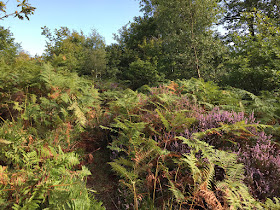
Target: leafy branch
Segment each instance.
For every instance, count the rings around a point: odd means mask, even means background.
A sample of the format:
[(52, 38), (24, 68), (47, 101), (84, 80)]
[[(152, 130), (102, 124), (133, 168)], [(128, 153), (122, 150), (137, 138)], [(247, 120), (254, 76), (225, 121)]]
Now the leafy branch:
[(24, 17), (29, 20), (29, 16), (33, 14), (36, 8), (30, 5), (32, 4), (28, 3), (28, 0), (25, 0), (21, 1), (17, 0), (17, 2), (20, 3), (16, 6), (21, 9), (11, 13), (7, 13), (6, 6), (7, 8), (7, 4), (9, 1), (9, 0), (5, 3), (2, 1), (0, 1), (0, 11), (4, 13), (4, 16), (0, 16), (0, 20), (2, 20), (11, 16), (13, 16), (18, 18), (23, 21)]

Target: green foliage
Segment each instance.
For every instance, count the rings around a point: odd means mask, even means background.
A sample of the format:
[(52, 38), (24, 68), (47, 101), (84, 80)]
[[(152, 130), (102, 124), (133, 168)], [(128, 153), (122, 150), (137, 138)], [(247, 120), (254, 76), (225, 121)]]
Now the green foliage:
[[(135, 90), (135, 81), (141, 81), (141, 84), (137, 84), (138, 87), (145, 84), (152, 84), (151, 81), (161, 81), (164, 79), (179, 79), (195, 77), (202, 77), (206, 79), (217, 79), (222, 71), (221, 66), (222, 55), (227, 51), (215, 34), (212, 27), (215, 23), (220, 13), (220, 8), (217, 0), (204, 2), (196, 1), (139, 1), (143, 3), (144, 17), (135, 17), (133, 22), (120, 30), (120, 35), (116, 37), (119, 47), (118, 58), (114, 57), (115, 63), (108, 63), (110, 69), (118, 69), (117, 79), (132, 81), (131, 87)], [(116, 47), (110, 50), (116, 50)]]
[[(135, 92), (129, 89), (125, 89), (119, 96), (115, 96), (114, 98), (115, 100), (110, 103), (111, 107), (111, 110), (115, 112), (121, 114), (125, 119), (129, 118), (134, 109), (137, 109), (137, 107), (139, 104), (141, 100), (141, 97)], [(144, 95), (141, 96), (145, 97)]]
[(117, 44), (112, 44), (108, 46), (106, 46), (106, 71), (105, 78), (114, 79), (116, 79), (119, 72), (119, 65), (121, 61), (120, 60), (120, 59), (122, 52), (120, 48)]
[(127, 188), (130, 190), (133, 195), (134, 204), (134, 208), (138, 210), (139, 202), (148, 190), (144, 182), (141, 178), (150, 170), (154, 160), (159, 159), (159, 155), (167, 155), (168, 153), (157, 146), (156, 142), (151, 139), (146, 139), (143, 132), (145, 128), (145, 122), (138, 123), (134, 123), (127, 120), (123, 121), (116, 120), (116, 123), (112, 125), (116, 129), (121, 129), (120, 137), (111, 143), (110, 149), (115, 151), (124, 152), (126, 155), (117, 159), (110, 163), (112, 169), (116, 172), (124, 179), (119, 181)]
[(267, 201), (265, 203), (264, 207), (267, 209), (271, 209), (269, 210), (276, 209), (280, 209), (280, 203), (279, 199), (275, 198), (273, 199), (275, 200), (267, 199)]
[(0, 174), (1, 174), (0, 189), (1, 199), (0, 206), (4, 209), (91, 209), (91, 201), (84, 182), (86, 176), (90, 175), (90, 171), (84, 167), (80, 170), (76, 170), (75, 166), (80, 163), (77, 155), (73, 152), (67, 153), (63, 152), (62, 148), (54, 142), (50, 144), (46, 143), (52, 141), (37, 139), (25, 130), (22, 130), (22, 125), (19, 123), (13, 123), (5, 122), (0, 129), (0, 138), (6, 140), (5, 145), (1, 144), (0, 155), (1, 159)]
[[(101, 87), (99, 94), (90, 80), (80, 77), (74, 72), (58, 70), (47, 64), (40, 65), (37, 60), (30, 60), (22, 55), (13, 65), (3, 65), (1, 69), (3, 73), (0, 78), (3, 82), (0, 89), (2, 96), (1, 119), (4, 123), (0, 131), (1, 161), (1, 204), (3, 208), (50, 209), (54, 208), (79, 209), (102, 208), (101, 203), (96, 202), (89, 194), (84, 181), (89, 171), (83, 166), (79, 171), (76, 166), (80, 164), (77, 154), (72, 151), (73, 145), (80, 134), (87, 126), (106, 128), (112, 135), (109, 147), (114, 158), (110, 164), (112, 168), (120, 177), (121, 193), (131, 193), (125, 199), (135, 208), (195, 208), (199, 206), (218, 209), (227, 208), (272, 208), (278, 205), (277, 200), (263, 203), (252, 197), (244, 180), (244, 166), (238, 162), (237, 155), (206, 143), (204, 139), (215, 134), (222, 135), (221, 142), (229, 141), (235, 146), (244, 134), (250, 134), (249, 130), (267, 127), (262, 125), (249, 125), (242, 121), (233, 124), (225, 123), (213, 128), (200, 132), (198, 115), (209, 111), (218, 106), (222, 109), (251, 112), (255, 111), (259, 119), (271, 122), (277, 120), (278, 101), (267, 93), (257, 96), (247, 91), (232, 88), (222, 89), (212, 82), (205, 82), (200, 79), (183, 80), (169, 83), (158, 88), (143, 87), (139, 90), (146, 93), (139, 93), (128, 89), (122, 90), (114, 84), (106, 85), (94, 84)], [(196, 130), (189, 139), (182, 137), (185, 131)], [(219, 169), (225, 171), (221, 179), (217, 180)], [(179, 145), (185, 151), (173, 150)], [(231, 134), (238, 139), (227, 139)]]
[(149, 85), (156, 84), (156, 82), (160, 80), (160, 78), (159, 74), (156, 69), (151, 63), (147, 61), (138, 60), (133, 62), (129, 65), (129, 68), (127, 72), (126, 71), (125, 79), (126, 77), (128, 81), (129, 80), (131, 88), (135, 89), (140, 87), (146, 84)]
[(12, 33), (7, 29), (3, 29), (5, 28), (1, 26), (0, 29), (0, 62), (2, 66), (4, 63), (8, 63), (11, 64), (15, 59), (18, 47), (16, 43), (14, 42), (14, 38), (12, 38)]
[[(199, 206), (206, 209), (225, 209), (229, 208), (238, 209), (258, 209), (267, 208), (270, 204), (277, 209), (277, 203), (272, 203), (270, 199), (265, 203), (257, 200), (250, 193), (245, 177), (245, 169), (238, 156), (231, 151), (229, 146), (226, 150), (221, 146), (213, 146), (206, 142), (213, 135), (221, 136), (222, 145), (229, 144), (236, 145), (245, 140), (242, 144), (255, 140), (244, 137), (253, 135), (251, 130), (265, 129), (270, 126), (258, 124), (249, 124), (244, 121), (237, 122), (232, 124), (230, 122), (220, 123), (218, 127), (204, 130), (198, 126), (198, 113), (206, 113), (217, 106), (231, 110), (233, 109), (247, 111), (249, 115), (254, 109), (262, 120), (268, 114), (268, 110), (272, 109), (270, 121), (275, 115), (277, 104), (272, 104), (268, 99), (264, 99), (246, 91), (235, 89), (222, 89), (213, 83), (194, 79), (182, 81), (172, 82), (159, 88), (145, 88), (146, 94), (126, 90), (117, 96), (114, 101), (110, 102), (109, 112), (112, 120), (111, 124), (105, 128), (112, 133), (112, 142), (109, 147), (112, 151), (114, 161), (110, 163), (113, 169), (120, 177), (121, 191), (126, 197), (126, 204), (133, 204), (134, 208), (172, 208), (178, 209), (183, 208), (195, 208)], [(195, 131), (189, 139), (181, 136), (187, 135), (187, 129)], [(179, 148), (184, 148), (185, 153), (181, 153)], [(126, 191), (131, 192), (131, 197), (127, 195)], [(218, 141), (216, 138), (211, 141)], [(187, 99), (191, 99), (191, 104)], [(261, 107), (266, 107), (262, 111)]]
[[(243, 184), (244, 174), (243, 166), (237, 162), (237, 158), (235, 154), (230, 153), (215, 149), (206, 143), (201, 141), (197, 138), (191, 139), (193, 140), (188, 140), (180, 136), (179, 139), (183, 140), (185, 144), (189, 145), (190, 147), (194, 149), (191, 154), (185, 154), (185, 158), (181, 158), (182, 164), (186, 164), (187, 167), (190, 168), (191, 172), (194, 182), (194, 188), (192, 194), (195, 197), (191, 198), (191, 199), (200, 201), (201, 197), (205, 196), (204, 198), (209, 205), (215, 206), (219, 209), (222, 209), (222, 204), (218, 200), (213, 192), (209, 191), (213, 188), (211, 186), (214, 181), (214, 172), (215, 174), (214, 165), (215, 165), (223, 168), (226, 173), (225, 178), (222, 182), (215, 183), (217, 191), (222, 191), (225, 193), (231, 208), (243, 208), (244, 206), (252, 208), (258, 208), (261, 206), (249, 195), (247, 187)], [(198, 168), (197, 165), (205, 165), (202, 160), (205, 158), (209, 161), (207, 164), (201, 168)], [(194, 154), (199, 152), (202, 154), (202, 158), (197, 158)], [(207, 131), (204, 133), (196, 133), (200, 138), (207, 133)]]
[(160, 62), (164, 62), (164, 67), (161, 69), (168, 79), (178, 79), (196, 77), (200, 77), (208, 79), (215, 77), (218, 71), (219, 56), (224, 49), (218, 39), (214, 38), (214, 33), (211, 27), (216, 23), (220, 13), (220, 8), (217, 1), (140, 1), (147, 17), (151, 17), (155, 22), (163, 48), (163, 52), (158, 53), (158, 56), (162, 56)]
[[(44, 26), (42, 34), (46, 36), (46, 51), (42, 59), (32, 58), (23, 52), (19, 52), (9, 30), (0, 27), (0, 178), (0, 209), (104, 209), (101, 202), (95, 200), (86, 185), (86, 177), (92, 174), (81, 161), (78, 151), (85, 157), (83, 148), (90, 152), (89, 163), (93, 158), (94, 152), (105, 145), (111, 150), (110, 166), (119, 177), (120, 208), (142, 209), (279, 209), (279, 196), (271, 184), (278, 181), (278, 175), (270, 177), (267, 169), (279, 170), (279, 119), (280, 115), (279, 92), (279, 6), (273, 1), (252, 1), (184, 0), (140, 0), (144, 17), (135, 17), (133, 22), (122, 28), (116, 39), (118, 43), (105, 47), (104, 39), (95, 31), (86, 37), (82, 32), (71, 31), (65, 27), (52, 31)], [(222, 6), (226, 9), (225, 21), (231, 21), (227, 28), (240, 29), (227, 34), (224, 40), (215, 33), (215, 26), (222, 14)], [(19, 2), (22, 11), (14, 13), (20, 19), (33, 13), (34, 8), (27, 1)], [(5, 4), (0, 0), (0, 10), (5, 13)], [(132, 88), (137, 90), (126, 89), (115, 80)], [(163, 81), (167, 83), (157, 87), (150, 87)], [(268, 188), (262, 192), (259, 182)], [(224, 84), (223, 89), (212, 81)], [(100, 79), (96, 84), (89, 78)], [(111, 79), (105, 82), (102, 78)]]
[(159, 60), (161, 59), (162, 48), (162, 44), (161, 40), (157, 31), (157, 26), (155, 23), (153, 18), (139, 17), (135, 17), (132, 23), (123, 27), (120, 31), (120, 35), (119, 35), (114, 38), (118, 41), (118, 45), (114, 44), (107, 47), (107, 53), (109, 58), (107, 68), (110, 71), (117, 72), (116, 77), (121, 80), (130, 81), (132, 89), (135, 89), (140, 87), (145, 84), (154, 84), (158, 81), (163, 78), (162, 72), (159, 74), (160, 68), (164, 68)]
[(76, 142), (78, 134), (87, 126), (87, 122), (99, 109), (99, 101), (98, 94), (91, 81), (81, 78), (77, 74), (65, 71), (56, 72), (52, 66), (46, 64), (42, 65), (38, 64), (36, 60), (29, 60), (24, 57), (17, 57), (14, 64), (1, 66), (0, 86), (1, 102), (0, 153), (1, 162), (0, 191), (1, 196), (0, 207), (6, 209), (103, 209), (102, 205), (93, 198), (86, 187), (85, 180), (91, 173), (84, 165), (78, 170), (80, 163), (79, 156), (71, 149)]
[(221, 88), (211, 81), (207, 82), (193, 78), (189, 80), (181, 80), (177, 81), (178, 85), (174, 88), (174, 83), (170, 83), (168, 87), (175, 91), (179, 93), (187, 96), (192, 99), (196, 103), (202, 105), (207, 109), (211, 109), (215, 106), (218, 106), (225, 110), (244, 111), (248, 113), (254, 112), (257, 117), (263, 122), (267, 122), (272, 121), (280, 117), (279, 113), (279, 109), (277, 93), (272, 93), (264, 92), (259, 96), (245, 90), (230, 87), (226, 88)]
[(75, 31), (71, 31), (66, 27), (62, 27), (59, 29), (55, 29), (54, 36), (46, 26), (41, 29), (43, 29), (42, 35), (45, 35), (48, 40), (46, 46), (47, 47), (46, 52), (44, 56), (46, 60), (51, 62), (53, 66), (58, 67), (62, 67), (73, 72), (76, 72), (80, 75), (90, 75), (96, 78), (100, 77), (105, 73), (106, 63), (106, 59), (104, 38), (99, 35), (94, 29), (91, 34), (87, 36), (84, 35), (82, 31), (79, 33)]
[(280, 23), (279, 12), (279, 6), (277, 1), (269, 0), (266, 1), (262, 0), (252, 0), (254, 1), (248, 0), (243, 1), (233, 0), (223, 0), (225, 8), (225, 14), (221, 21), (225, 23), (226, 28), (230, 31), (227, 32), (232, 33), (233, 31), (237, 31), (240, 33), (246, 33), (249, 31), (251, 36), (255, 36), (257, 32), (256, 23), (257, 22), (255, 18), (251, 16), (243, 16), (243, 13), (249, 13), (258, 11), (271, 19), (279, 24)]
[[(85, 79), (80, 78), (76, 73), (62, 72), (57, 72), (49, 65), (43, 65), (42, 67), (34, 65), (30, 62), (27, 68), (29, 67), (29, 71), (26, 71), (25, 66), (19, 65), (12, 71), (6, 71), (3, 75), (2, 79), (8, 81), (2, 88), (11, 92), (2, 99), (3, 104), (2, 108), (6, 113), (11, 112), (13, 118), (20, 113), (20, 118), (25, 121), (25, 124), (37, 127), (39, 132), (47, 128), (52, 128), (72, 122), (76, 129), (80, 130), (85, 127), (87, 122), (86, 115), (90, 115), (99, 109), (99, 103), (97, 90), (93, 86), (91, 82)], [(9, 97), (15, 98), (15, 101), (9, 101)], [(17, 84), (17, 79), (20, 80)], [(11, 78), (10, 82), (8, 78)]]
[(254, 35), (240, 34), (236, 32), (229, 35), (230, 39), (234, 43), (231, 47), (231, 56), (228, 62), (226, 62), (226, 66), (228, 69), (224, 79), (224, 83), (229, 85), (249, 91), (255, 94), (260, 94), (260, 91), (265, 90), (271, 91), (271, 90), (279, 88), (279, 38), (278, 34), (280, 30), (278, 25), (272, 20), (271, 20), (266, 16), (255, 10), (253, 10), (249, 13), (242, 13), (242, 17), (246, 18), (250, 18), (254, 20)]

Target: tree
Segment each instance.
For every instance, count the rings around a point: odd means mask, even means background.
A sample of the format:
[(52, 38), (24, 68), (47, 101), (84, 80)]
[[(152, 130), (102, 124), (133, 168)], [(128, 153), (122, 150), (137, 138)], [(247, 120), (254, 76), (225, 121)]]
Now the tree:
[(17, 54), (17, 50), (19, 49), (19, 45), (18, 44), (14, 42), (14, 37), (13, 39), (12, 34), (8, 29), (4, 29), (4, 27), (0, 26), (0, 60), (6, 62), (6, 63), (10, 63), (13, 62)]
[(122, 51), (119, 45), (117, 44), (112, 44), (106, 47), (106, 65), (107, 63), (106, 69), (106, 73), (105, 77), (111, 79), (117, 79), (117, 74), (120, 73), (119, 66), (119, 65), (121, 61), (120, 59), (122, 54)]
[(55, 67), (59, 67), (66, 68), (71, 71), (75, 71), (82, 75), (91, 75), (96, 78), (101, 76), (105, 72), (106, 66), (106, 60), (105, 43), (103, 37), (98, 34), (94, 29), (91, 34), (87, 36), (84, 35), (82, 31), (79, 33), (75, 31), (71, 31), (66, 27), (62, 27), (59, 29), (55, 29), (54, 34), (46, 27), (41, 29), (43, 29), (42, 35), (45, 35), (47, 39), (45, 55), (44, 56), (46, 60), (51, 62)]
[(150, 63), (154, 67), (159, 80), (166, 79), (176, 79), (196, 77), (202, 77), (205, 79), (216, 79), (220, 68), (220, 58), (224, 52), (224, 47), (221, 42), (215, 34), (213, 26), (218, 20), (220, 13), (220, 7), (217, 0), (211, 0), (207, 1), (199, 0), (194, 1), (190, 0), (174, 0), (170, 1), (158, 0), (140, 0), (141, 9), (144, 13), (144, 17), (135, 17), (133, 22), (125, 26), (120, 30), (120, 34), (116, 38), (121, 52), (118, 61), (117, 68), (119, 71), (118, 78), (126, 81), (128, 73), (132, 69), (131, 64), (135, 62), (139, 64), (139, 60)]
[[(143, 85), (143, 81), (147, 81), (146, 85), (147, 84), (153, 84), (157, 83), (158, 79), (162, 78), (161, 73), (159, 73), (161, 62), (159, 62), (160, 55), (162, 55), (161, 43), (159, 35), (156, 29), (157, 26), (152, 18), (144, 17), (135, 17), (133, 22), (123, 27), (115, 37), (118, 43), (107, 47), (107, 71), (109, 71), (114, 75), (116, 75), (116, 78), (121, 80), (128, 81), (132, 88), (135, 89)], [(135, 74), (136, 81), (133, 77), (133, 69), (137, 71), (137, 75)], [(151, 79), (149, 75), (158, 75)], [(149, 68), (152, 72), (147, 72)], [(136, 80), (143, 80), (137, 82)], [(142, 75), (143, 79), (139, 76)], [(143, 68), (141, 71), (141, 66)]]
[[(6, 8), (8, 1), (5, 3), (2, 1), (0, 1), (0, 21), (1, 20), (10, 16), (13, 16), (18, 18), (22, 20), (24, 19), (24, 17), (29, 20), (29, 16), (33, 14), (36, 8), (31, 6), (31, 4), (27, 2), (29, 1), (27, 0), (21, 0), (23, 1), (18, 0), (17, 1), (19, 4), (16, 6), (20, 9), (14, 12), (8, 13), (7, 12)], [(4, 13), (3, 16), (1, 13)]]
[(244, 16), (243, 13), (254, 13), (257, 11), (270, 18), (276, 20), (277, 24), (280, 25), (280, 4), (278, 0), (223, 0), (224, 5), (226, 12), (224, 17), (222, 20), (228, 30), (233, 31), (237, 30), (241, 33), (242, 32), (249, 32), (251, 36), (255, 36), (256, 30), (256, 20), (254, 16)]
[(258, 94), (263, 90), (272, 90), (279, 87), (280, 82), (279, 75), (280, 73), (279, 68), (280, 62), (279, 51), (280, 49), (279, 42), (280, 13), (279, 0), (244, 0), (240, 1), (234, 0), (224, 0), (224, 4), (226, 11), (225, 15), (222, 20), (229, 31), (225, 37), (229, 44), (228, 46), (230, 50), (230, 58), (225, 64), (227, 73), (225, 74), (224, 83), (229, 85), (247, 90), (256, 94)]
[(96, 78), (105, 76), (106, 72), (105, 73), (106, 67), (106, 57), (105, 42), (103, 37), (99, 34), (98, 34), (96, 30), (92, 30), (92, 33), (87, 37), (83, 46), (84, 53), (85, 55), (84, 60), (83, 69), (80, 70), (80, 73), (85, 75), (87, 74), (91, 74)]
[(129, 68), (127, 72), (126, 70), (125, 78), (130, 81), (130, 85), (132, 89), (136, 89), (144, 85), (151, 85), (156, 83), (160, 78), (157, 71), (155, 66), (153, 65), (148, 61), (143, 61), (139, 59), (136, 61), (132, 62), (129, 66)]
[(159, 0), (141, 0), (142, 9), (145, 13), (145, 17), (153, 17), (162, 41), (163, 50), (165, 56), (166, 72), (164, 72), (168, 78), (179, 78), (202, 77), (208, 79), (207, 77), (215, 66), (214, 60), (220, 53), (220, 43), (214, 36), (213, 26), (218, 20), (220, 13), (219, 0), (211, 0), (207, 1), (203, 0), (173, 0), (169, 1)]
[(253, 93), (258, 94), (263, 90), (272, 90), (280, 87), (280, 40), (279, 36), (280, 32), (280, 27), (270, 18), (259, 11), (254, 11), (251, 13), (243, 13), (244, 18), (249, 19), (250, 18), (254, 19), (255, 30), (255, 34), (242, 35), (237, 32), (230, 34), (232, 42), (230, 46), (231, 57), (226, 64), (228, 71), (225, 83), (235, 87), (245, 89)]
[[(133, 22), (123, 27), (119, 32), (119, 36), (114, 37), (118, 42), (119, 45), (123, 51), (130, 55), (131, 58), (129, 63), (127, 63), (127, 67), (132, 62), (137, 60), (139, 58), (143, 60), (150, 59), (160, 54), (160, 49), (152, 55), (150, 49), (148, 49), (146, 45), (156, 45), (156, 43), (160, 43), (160, 35), (157, 26), (153, 17), (135, 17)], [(143, 47), (144, 44), (146, 47)], [(154, 63), (156, 62), (151, 62)]]

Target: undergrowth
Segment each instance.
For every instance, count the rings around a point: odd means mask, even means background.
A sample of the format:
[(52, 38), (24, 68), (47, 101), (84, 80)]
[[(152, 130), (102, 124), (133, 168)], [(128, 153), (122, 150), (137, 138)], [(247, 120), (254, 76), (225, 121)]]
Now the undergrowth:
[(2, 66), (5, 70), (1, 69), (1, 84), (0, 89), (1, 99), (0, 155), (0, 195), (0, 209), (103, 209), (102, 203), (95, 200), (93, 196), (94, 190), (86, 188), (86, 179), (92, 173), (82, 164), (82, 158), (77, 154), (79, 136), (87, 125), (88, 119), (92, 119), (99, 110), (98, 92), (90, 81), (79, 77), (75, 73), (59, 72), (48, 65), (42, 65), (34, 64), (34, 68), (27, 71), (23, 66), (17, 63), (16, 67), (10, 66)]
[[(264, 92), (258, 96), (244, 90), (229, 88), (222, 89), (213, 83), (195, 79), (175, 81), (156, 87), (144, 86), (136, 91), (125, 89), (116, 83), (95, 83), (89, 79), (80, 77), (75, 73), (66, 71), (34, 60), (28, 64), (23, 61), (17, 61), (12, 65), (3, 64), (0, 68), (0, 117), (1, 121), (0, 132), (0, 209), (104, 209), (101, 203), (94, 198), (94, 185), (90, 190), (86, 185), (87, 177), (96, 172), (88, 170), (82, 157), (86, 157), (84, 148), (90, 150), (92, 144), (110, 148), (111, 152), (110, 166), (119, 178), (119, 208), (124, 209), (280, 209), (280, 199), (279, 110), (279, 90), (272, 93)], [(94, 151), (90, 151), (89, 157), (93, 158)]]
[[(277, 114), (278, 104), (273, 104), (269, 98), (265, 100), (248, 92), (236, 89), (232, 90), (223, 90), (214, 84), (192, 79), (188, 81), (173, 82), (156, 88), (143, 87), (140, 91), (146, 94), (140, 93), (129, 90), (125, 90), (109, 102), (108, 115), (113, 116), (111, 125), (102, 128), (111, 131), (113, 140), (109, 147), (112, 151), (112, 168), (120, 177), (120, 188), (123, 192), (125, 205), (137, 209), (172, 208), (181, 209), (279, 209), (279, 181), (280, 157), (276, 139), (264, 132), (276, 133), (273, 127), (277, 126), (278, 118)], [(274, 126), (262, 124), (259, 122), (270, 122)], [(131, 192), (130, 201), (126, 190)], [(265, 111), (272, 107), (269, 112)]]

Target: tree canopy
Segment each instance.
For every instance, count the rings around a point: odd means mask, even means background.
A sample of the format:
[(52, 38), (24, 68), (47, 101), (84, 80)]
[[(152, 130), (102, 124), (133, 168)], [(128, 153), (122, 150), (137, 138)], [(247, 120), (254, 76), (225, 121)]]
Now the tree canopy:
[(0, 26), (0, 61), (5, 62), (11, 63), (15, 59), (17, 52), (19, 48), (19, 44), (15, 43), (15, 39), (12, 37), (12, 33), (8, 29), (4, 29), (4, 27)]
[(59, 29), (55, 29), (53, 35), (49, 28), (43, 27), (42, 36), (43, 34), (47, 38), (45, 55), (44, 56), (46, 60), (51, 62), (54, 66), (59, 67), (64, 67), (71, 71), (74, 71), (81, 75), (91, 75), (95, 77), (101, 77), (105, 73), (106, 65), (106, 60), (105, 45), (104, 38), (98, 34), (96, 30), (92, 30), (91, 34), (87, 36), (82, 32), (72, 31), (66, 27), (62, 27)]

